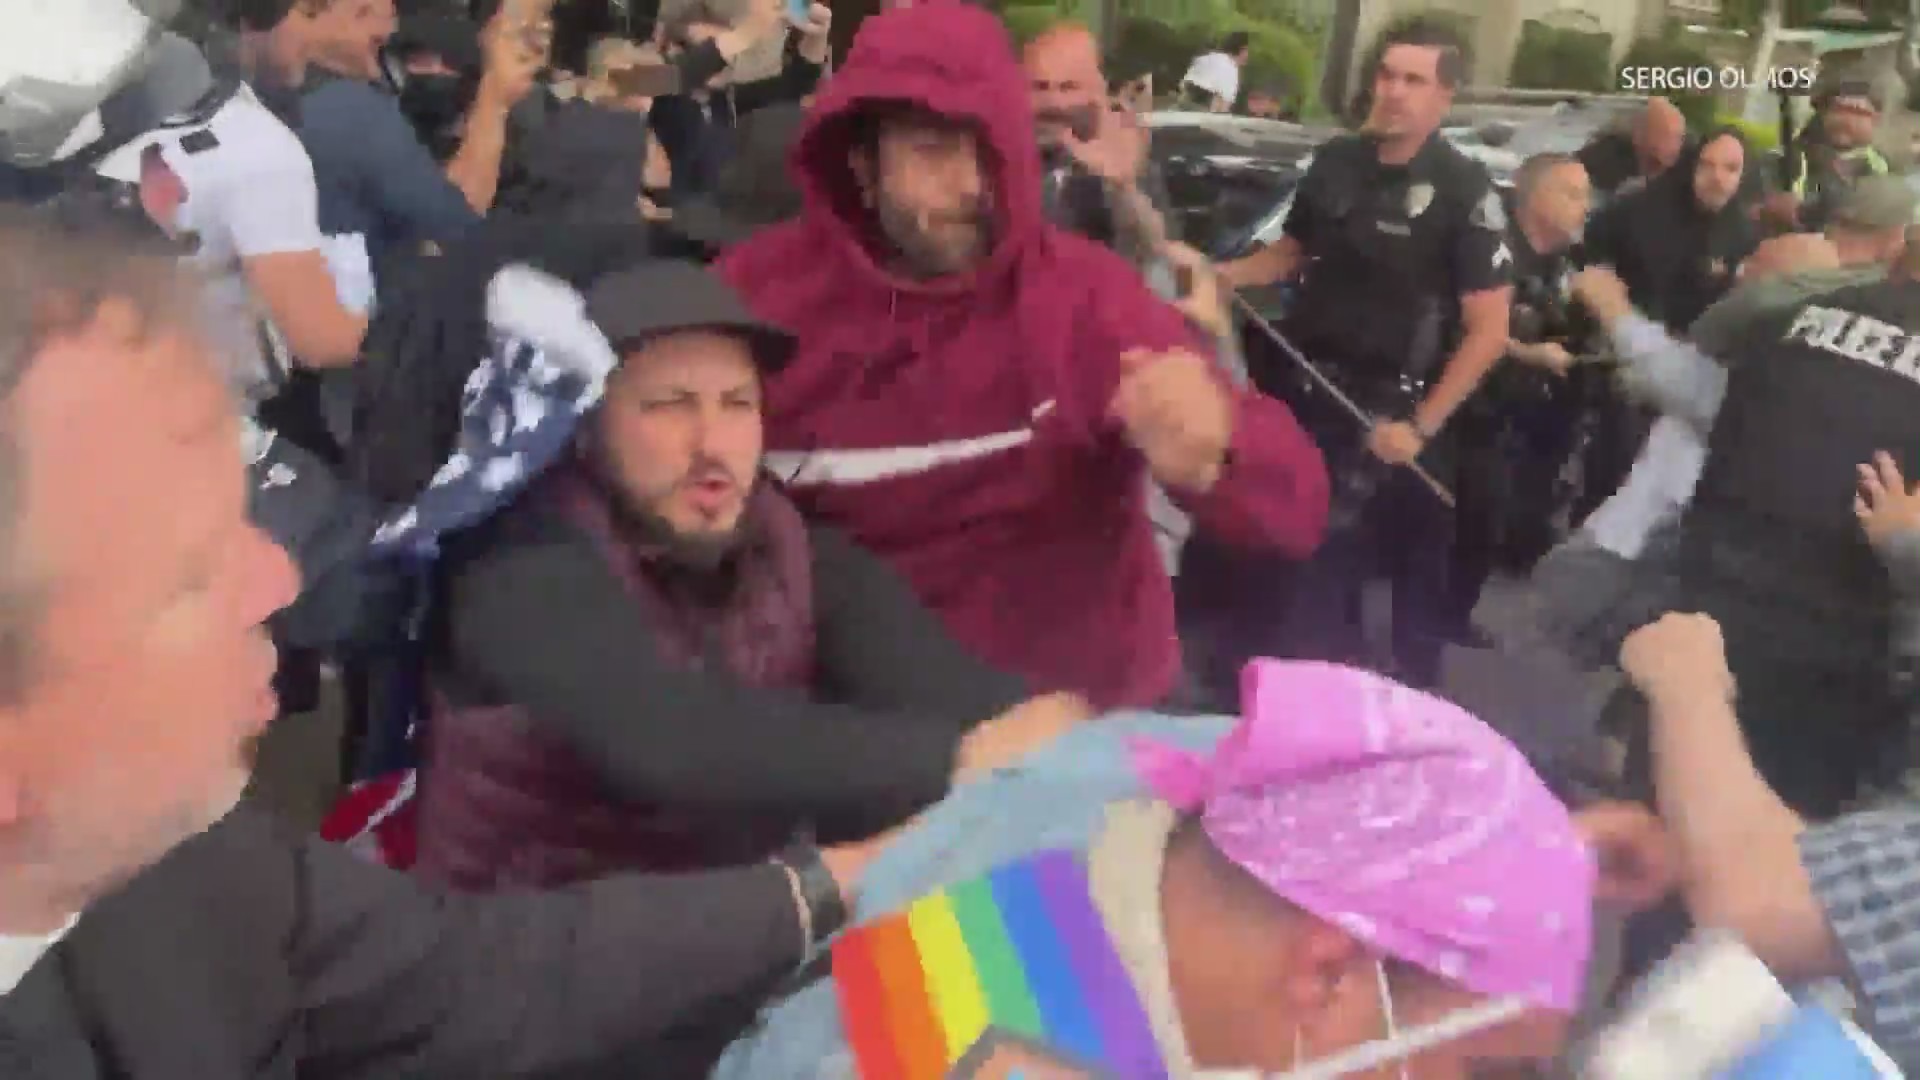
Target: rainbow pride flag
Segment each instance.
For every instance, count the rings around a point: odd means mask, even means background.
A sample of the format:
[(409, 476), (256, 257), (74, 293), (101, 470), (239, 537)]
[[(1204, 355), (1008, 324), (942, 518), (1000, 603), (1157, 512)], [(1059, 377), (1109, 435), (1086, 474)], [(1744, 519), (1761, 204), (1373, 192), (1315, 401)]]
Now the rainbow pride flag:
[(991, 1026), (1023, 1035), (1125, 1080), (1164, 1080), (1167, 1073), (1143, 1008), (1092, 898), (1084, 866), (1078, 853), (1054, 850), (997, 869), (986, 875), (927, 896), (900, 912), (849, 931), (832, 948), (832, 966), (845, 1034), (864, 1080), (941, 1080)]

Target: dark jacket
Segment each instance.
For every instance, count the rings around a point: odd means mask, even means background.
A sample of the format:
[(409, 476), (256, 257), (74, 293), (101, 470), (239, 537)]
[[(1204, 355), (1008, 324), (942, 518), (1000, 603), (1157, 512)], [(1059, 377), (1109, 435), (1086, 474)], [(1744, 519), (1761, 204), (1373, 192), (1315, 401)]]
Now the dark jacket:
[(1635, 308), (1680, 334), (1734, 285), (1736, 268), (1758, 245), (1760, 230), (1750, 211), (1758, 191), (1758, 164), (1749, 153), (1741, 190), (1717, 213), (1703, 210), (1693, 192), (1696, 148), (1663, 174), (1607, 206), (1593, 222), (1585, 255), (1586, 262), (1611, 264), (1627, 286)]
[[(749, 862), (769, 857), (792, 837), (777, 820), (724, 828), (710, 816), (672, 806), (637, 804), (617, 797), (553, 728), (518, 702), (486, 703), (484, 698), (457, 704), (441, 698), (429, 730), (419, 828), (419, 868), (430, 876), (469, 889), (552, 885), (595, 878), (622, 868), (665, 870)], [(661, 659), (674, 669), (702, 671), (755, 688), (805, 691), (814, 667), (814, 609), (807, 533), (796, 509), (765, 486), (755, 491), (742, 524), (747, 539), (724, 574), (676, 569), (665, 550), (626, 541), (601, 494), (574, 469), (555, 476), (537, 493), (592, 539), (629, 600), (647, 613)]]
[(568, 891), (483, 898), (444, 897), (316, 839), (291, 837), (258, 812), (244, 807), (207, 833), (184, 844), (117, 893), (97, 903), (0, 1003), (0, 1074), (14, 1080), (488, 1080), (685, 1075), (667, 1063), (678, 1026), (726, 998), (786, 975), (804, 951), (788, 877), (774, 866), (676, 878), (623, 877)]
[[(789, 45), (782, 70), (773, 76), (711, 91), (705, 103), (688, 93), (665, 95), (654, 100), (648, 119), (670, 161), (673, 198), (711, 191), (733, 149), (733, 134), (741, 119), (756, 110), (771, 105), (796, 103), (814, 91), (824, 68), (803, 58)], [(687, 50), (676, 62), (684, 88), (703, 87), (728, 66), (711, 41)]]
[(752, 498), (743, 549), (718, 570), (692, 571), (617, 531), (598, 492), (576, 475), (555, 477), (456, 567), (449, 577), (446, 640), (436, 679), (448, 707), (430, 723), (419, 826), (420, 863), (427, 873), (470, 888), (557, 883), (635, 867), (666, 869), (754, 862), (809, 825), (825, 836), (871, 836), (944, 795), (961, 733), (1026, 696), (1024, 687), (966, 657), (892, 575), (831, 531), (810, 532), (784, 497), (764, 484)]

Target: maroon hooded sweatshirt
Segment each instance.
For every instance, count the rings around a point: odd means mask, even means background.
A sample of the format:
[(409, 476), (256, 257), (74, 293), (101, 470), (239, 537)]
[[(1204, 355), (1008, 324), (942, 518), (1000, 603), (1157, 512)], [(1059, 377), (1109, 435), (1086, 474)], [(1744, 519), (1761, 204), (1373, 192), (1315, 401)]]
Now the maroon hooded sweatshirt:
[[(864, 22), (845, 65), (828, 80), (794, 151), (806, 205), (800, 219), (768, 230), (729, 252), (718, 268), (759, 315), (798, 334), (799, 353), (766, 389), (767, 463), (808, 513), (838, 525), (896, 568), (975, 654), (1046, 689), (1079, 690), (1100, 707), (1152, 706), (1176, 688), (1180, 671), (1171, 586), (1157, 550), (1146, 506), (1147, 468), (1110, 411), (1127, 349), (1212, 351), (1175, 309), (1153, 296), (1137, 271), (1117, 255), (1042, 221), (1041, 172), (1025, 79), (1004, 29), (988, 11), (946, 0), (874, 15)], [(882, 103), (907, 103), (977, 126), (997, 219), (994, 247), (976, 270), (932, 282), (895, 274), (848, 160), (861, 127), (852, 118)], [(1322, 537), (1329, 487), (1321, 454), (1284, 406), (1251, 392), (1235, 393), (1230, 462), (1212, 491), (1179, 499), (1201, 529), (1228, 543), (1306, 556)]]

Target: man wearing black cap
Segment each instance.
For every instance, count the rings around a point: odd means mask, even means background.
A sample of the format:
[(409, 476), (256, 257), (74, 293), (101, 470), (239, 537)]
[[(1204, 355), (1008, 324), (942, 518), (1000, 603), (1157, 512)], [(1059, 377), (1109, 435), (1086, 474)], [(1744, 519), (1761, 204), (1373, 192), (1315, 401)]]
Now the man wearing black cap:
[(1839, 81), (1820, 99), (1817, 125), (1811, 123), (1787, 153), (1785, 189), (1768, 200), (1767, 209), (1770, 220), (1779, 227), (1807, 230), (1821, 230), (1840, 196), (1859, 178), (1892, 172), (1888, 159), (1873, 145), (1880, 117), (1879, 100), (1871, 84), (1862, 78)]
[(653, 262), (603, 278), (589, 293), (589, 312), (623, 357), (575, 462), (555, 469), (468, 554), (456, 558), (448, 593), (449, 642), (436, 670), (438, 710), (424, 768), (418, 850), (422, 870), (459, 888), (490, 889), (554, 885), (636, 867), (676, 870), (758, 862), (802, 834), (873, 836), (943, 796), (955, 775), (1004, 763), (1086, 715), (1085, 705), (1066, 694), (1030, 700), (1025, 686), (969, 657), (892, 572), (835, 531), (806, 524), (790, 501), (762, 475), (761, 375), (789, 359), (794, 340), (750, 316), (732, 291), (692, 263)]

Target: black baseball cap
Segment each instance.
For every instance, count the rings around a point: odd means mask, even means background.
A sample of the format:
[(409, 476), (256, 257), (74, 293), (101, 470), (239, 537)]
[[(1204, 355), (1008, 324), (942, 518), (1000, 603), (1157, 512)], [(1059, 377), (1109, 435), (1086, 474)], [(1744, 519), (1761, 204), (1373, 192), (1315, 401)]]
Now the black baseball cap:
[(767, 375), (777, 371), (790, 361), (797, 345), (794, 336), (786, 330), (754, 317), (737, 293), (713, 273), (693, 262), (659, 259), (634, 264), (601, 277), (587, 291), (587, 313), (618, 352), (663, 334), (698, 329), (733, 332), (748, 343), (758, 368)]

